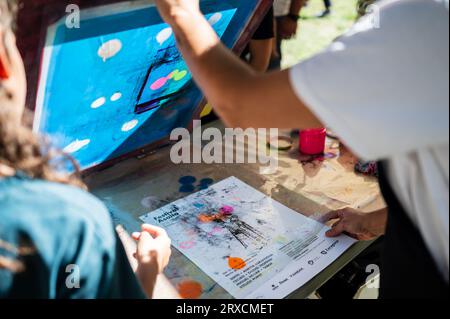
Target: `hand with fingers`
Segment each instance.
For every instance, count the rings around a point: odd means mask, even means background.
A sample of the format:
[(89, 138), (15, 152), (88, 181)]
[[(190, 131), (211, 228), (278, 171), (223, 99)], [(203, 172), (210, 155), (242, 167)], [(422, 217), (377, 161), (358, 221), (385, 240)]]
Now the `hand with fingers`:
[(137, 232), (132, 234), (133, 239), (137, 241), (137, 249), (134, 255), (138, 263), (136, 274), (144, 290), (149, 298), (153, 297), (153, 292), (156, 281), (158, 275), (162, 273), (169, 262), (171, 254), (171, 241), (164, 229), (152, 225), (144, 224), (142, 227), (142, 232)]
[(331, 230), (326, 233), (327, 237), (335, 237), (344, 233), (359, 240), (372, 240), (384, 234), (387, 221), (387, 208), (369, 213), (364, 213), (351, 208), (345, 208), (341, 210), (332, 211), (323, 217), (323, 221), (326, 222), (335, 220)]

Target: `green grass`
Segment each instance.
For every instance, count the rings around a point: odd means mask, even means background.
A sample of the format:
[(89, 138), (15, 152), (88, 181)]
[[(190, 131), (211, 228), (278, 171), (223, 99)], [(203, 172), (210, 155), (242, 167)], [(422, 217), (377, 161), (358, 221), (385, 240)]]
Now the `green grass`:
[(320, 19), (315, 17), (325, 9), (322, 0), (309, 0), (308, 6), (304, 8), (301, 15), (302, 17), (299, 24), (299, 29), (296, 37), (283, 43), (283, 68), (289, 67), (321, 51), (335, 39), (351, 27), (356, 18), (356, 4), (357, 0), (334, 0), (333, 5), (332, 14), (325, 18)]

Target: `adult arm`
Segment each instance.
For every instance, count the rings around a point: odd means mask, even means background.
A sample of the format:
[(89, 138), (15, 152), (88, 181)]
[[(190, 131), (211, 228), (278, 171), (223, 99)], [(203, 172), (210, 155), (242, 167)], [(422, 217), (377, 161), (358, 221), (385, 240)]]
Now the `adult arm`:
[(176, 36), (179, 48), (195, 80), (217, 112), (227, 125), (235, 127), (284, 128), (308, 128), (322, 126), (319, 121), (297, 97), (290, 84), (289, 75), (286, 71), (267, 74), (259, 74), (237, 57), (221, 43), (215, 32), (200, 12), (198, 0), (160, 0), (156, 2), (163, 18), (171, 25)]
[[(219, 39), (200, 12), (198, 0), (157, 0), (158, 7), (164, 19), (172, 26), (177, 37), (179, 46), (196, 81), (226, 123), (231, 126), (251, 127), (306, 128), (322, 126), (321, 121), (334, 130), (356, 154), (365, 159), (376, 160), (384, 159), (434, 145), (448, 145), (448, 100), (448, 10), (443, 3), (414, 0), (387, 1), (380, 3), (378, 12), (361, 20), (347, 33), (319, 54), (286, 71), (262, 75), (254, 72), (221, 44)], [(429, 23), (431, 15), (434, 23)]]

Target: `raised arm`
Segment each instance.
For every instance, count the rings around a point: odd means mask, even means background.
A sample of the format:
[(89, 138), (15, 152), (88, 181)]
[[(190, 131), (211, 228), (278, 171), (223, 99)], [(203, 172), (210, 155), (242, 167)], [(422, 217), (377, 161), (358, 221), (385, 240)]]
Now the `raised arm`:
[(215, 32), (201, 13), (198, 0), (156, 0), (157, 5), (164, 20), (171, 25), (176, 36), (179, 48), (195, 80), (215, 109), (227, 125), (235, 127), (284, 128), (308, 128), (322, 126), (319, 121), (297, 97), (290, 84), (289, 75), (287, 71), (264, 74), (259, 74), (255, 72), (222, 44)]

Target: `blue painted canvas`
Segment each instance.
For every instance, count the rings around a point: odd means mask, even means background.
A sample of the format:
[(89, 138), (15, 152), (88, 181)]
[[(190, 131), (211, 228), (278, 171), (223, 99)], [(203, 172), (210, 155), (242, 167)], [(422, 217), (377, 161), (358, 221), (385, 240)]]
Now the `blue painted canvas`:
[[(177, 48), (172, 30), (163, 22), (154, 6), (134, 1), (84, 10), (82, 14), (81, 29), (68, 29), (63, 19), (49, 28), (43, 54), (36, 109), (35, 130), (50, 136), (53, 144), (64, 150), (78, 160), (83, 169), (89, 168), (131, 152), (167, 137), (174, 128), (187, 126), (203, 97), (194, 83), (188, 69)], [(232, 47), (240, 36), (246, 24), (260, 1), (256, 0), (243, 1), (239, 0), (221, 1), (201, 0), (202, 12), (226, 45)]]

